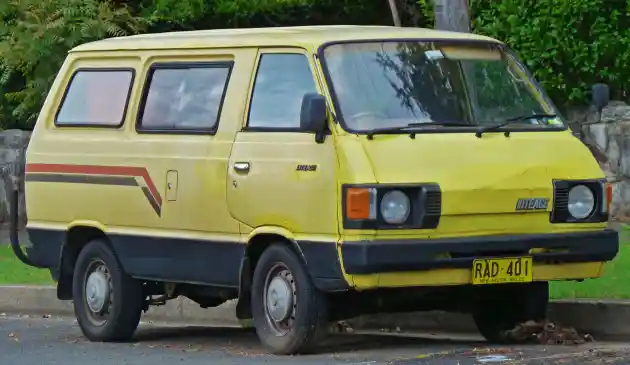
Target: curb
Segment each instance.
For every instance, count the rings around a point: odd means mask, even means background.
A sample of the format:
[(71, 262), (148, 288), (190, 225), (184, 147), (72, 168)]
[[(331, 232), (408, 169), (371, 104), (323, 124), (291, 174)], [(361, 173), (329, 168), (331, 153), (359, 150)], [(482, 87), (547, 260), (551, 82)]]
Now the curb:
[[(626, 339), (630, 337), (630, 301), (616, 300), (559, 300), (550, 303), (549, 318), (563, 325), (574, 327), (579, 331), (592, 334), (596, 339)], [(478, 333), (470, 315), (433, 311), (425, 312), (382, 314), (359, 317), (346, 322), (356, 330), (370, 330), (404, 332)], [(56, 298), (56, 288), (48, 286), (0, 286), (0, 312), (14, 314), (74, 316), (72, 304), (68, 301), (61, 301)], [(197, 304), (182, 297), (169, 301), (166, 305), (152, 308), (143, 316), (143, 320), (231, 327), (242, 325), (235, 317), (235, 301), (229, 301), (216, 308), (203, 309)]]
[[(56, 298), (56, 287), (50, 286), (0, 286), (0, 312), (10, 314), (54, 315), (61, 316), (74, 316), (74, 309), (71, 301), (61, 301)], [(229, 301), (215, 308), (202, 309), (195, 302), (182, 297), (169, 301), (163, 306), (153, 306), (143, 316), (144, 321), (161, 321), (181, 323), (208, 324), (215, 326), (241, 326), (235, 315), (235, 301)]]
[[(628, 340), (630, 336), (630, 301), (618, 300), (556, 300), (549, 303), (548, 318), (561, 325), (575, 328), (578, 332), (591, 334), (597, 340)], [(348, 321), (350, 325), (357, 329), (377, 329), (381, 331), (389, 332), (393, 330), (397, 332), (466, 333), (479, 333), (470, 314), (450, 313), (439, 311), (390, 314), (383, 314), (361, 317)]]

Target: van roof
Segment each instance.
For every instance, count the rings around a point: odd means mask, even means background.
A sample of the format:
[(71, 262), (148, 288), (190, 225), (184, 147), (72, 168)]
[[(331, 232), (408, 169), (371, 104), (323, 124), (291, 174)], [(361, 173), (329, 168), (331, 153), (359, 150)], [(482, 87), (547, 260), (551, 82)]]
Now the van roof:
[(180, 49), (271, 46), (298, 46), (307, 47), (317, 46), (329, 42), (355, 40), (384, 39), (436, 39), (481, 40), (499, 42), (495, 39), (475, 34), (433, 30), (424, 28), (381, 26), (334, 25), (330, 26), (308, 26), (286, 27), (252, 28), (223, 29), (154, 33), (112, 38), (86, 43), (73, 48), (70, 52), (93, 51), (100, 51), (162, 49)]

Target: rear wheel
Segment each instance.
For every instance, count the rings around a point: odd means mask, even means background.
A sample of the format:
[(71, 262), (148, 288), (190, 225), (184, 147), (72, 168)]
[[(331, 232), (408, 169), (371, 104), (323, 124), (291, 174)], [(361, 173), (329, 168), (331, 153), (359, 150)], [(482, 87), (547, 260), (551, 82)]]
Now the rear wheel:
[(255, 268), (252, 290), (252, 309), (255, 329), (262, 343), (272, 354), (287, 355), (307, 352), (313, 350), (321, 338), (325, 336), (327, 329), (326, 302), (324, 294), (314, 287), (301, 261), (291, 248), (283, 244), (274, 244), (263, 252)]
[(85, 337), (92, 341), (108, 342), (113, 341), (126, 341), (130, 339), (138, 326), (143, 306), (143, 290), (141, 282), (132, 278), (125, 273), (108, 244), (102, 240), (94, 240), (86, 245), (79, 254), (75, 267), (73, 282), (73, 301), (76, 318)]
[(487, 341), (494, 343), (508, 343), (512, 341), (504, 335), (506, 331), (513, 329), (519, 324), (529, 320), (540, 321), (546, 318), (549, 299), (547, 282), (536, 282), (525, 284), (505, 284), (491, 285), (479, 288), (481, 291), (473, 317), (479, 331)]

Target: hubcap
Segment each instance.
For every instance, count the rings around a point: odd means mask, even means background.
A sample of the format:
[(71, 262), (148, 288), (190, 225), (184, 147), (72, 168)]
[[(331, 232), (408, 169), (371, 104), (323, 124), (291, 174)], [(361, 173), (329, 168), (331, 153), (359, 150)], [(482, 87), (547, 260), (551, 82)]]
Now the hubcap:
[(279, 322), (285, 320), (292, 311), (293, 301), (292, 291), (289, 283), (284, 278), (278, 277), (274, 277), (269, 285), (267, 296), (267, 306), (269, 314), (274, 321)]
[(94, 260), (88, 267), (85, 273), (84, 280), (84, 301), (88, 319), (95, 325), (100, 326), (105, 324), (113, 307), (114, 296), (112, 279), (109, 270), (104, 262), (100, 260)]
[(279, 263), (270, 269), (265, 280), (264, 304), (267, 321), (273, 331), (279, 336), (284, 336), (292, 329), (296, 316), (297, 303), (296, 286), (292, 273), (284, 264)]
[(87, 280), (85, 289), (86, 301), (91, 311), (95, 313), (101, 313), (105, 305), (109, 298), (109, 286), (108, 279), (105, 273), (101, 271), (95, 271), (90, 274)]

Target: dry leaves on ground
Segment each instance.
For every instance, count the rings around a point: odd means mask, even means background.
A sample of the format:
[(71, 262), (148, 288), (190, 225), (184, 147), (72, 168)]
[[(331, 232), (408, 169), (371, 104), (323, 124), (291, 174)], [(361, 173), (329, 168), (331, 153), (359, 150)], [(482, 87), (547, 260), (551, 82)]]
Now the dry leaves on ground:
[(564, 345), (581, 344), (594, 341), (594, 338), (589, 334), (579, 334), (573, 327), (564, 327), (548, 320), (542, 321), (528, 321), (517, 325), (514, 329), (506, 331), (504, 335), (506, 339), (511, 342), (521, 342), (534, 343), (546, 345)]

